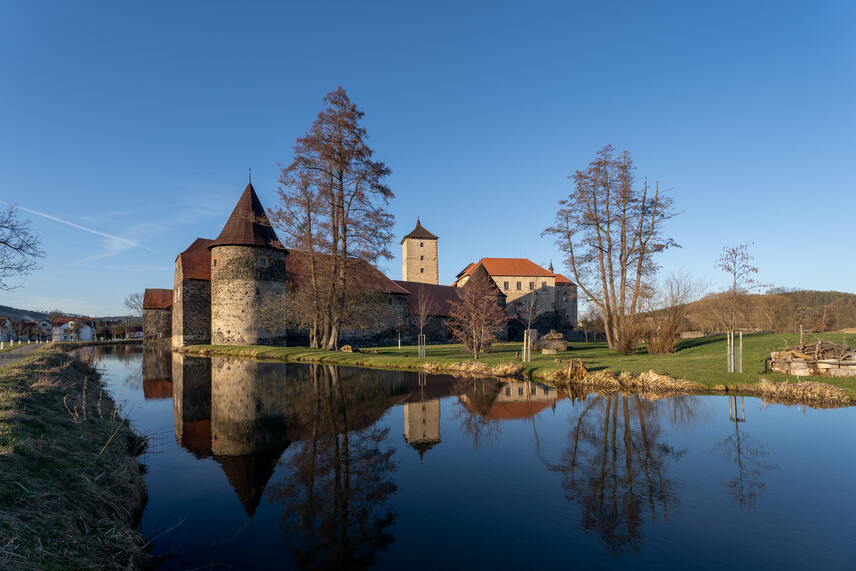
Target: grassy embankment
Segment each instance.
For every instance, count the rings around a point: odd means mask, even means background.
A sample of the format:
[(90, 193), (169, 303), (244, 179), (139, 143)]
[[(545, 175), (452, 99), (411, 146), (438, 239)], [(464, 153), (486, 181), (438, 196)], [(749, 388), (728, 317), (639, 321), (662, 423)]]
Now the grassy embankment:
[(145, 485), (136, 456), (142, 443), (132, 432), (109, 396), (104, 393), (97, 373), (92, 367), (53, 348), (39, 348), (33, 355), (0, 369), (0, 535), (0, 569), (122, 569), (142, 566), (146, 557), (146, 542), (136, 528), (145, 499)]
[[(642, 345), (636, 355), (619, 355), (607, 348), (605, 343), (572, 342), (568, 350), (554, 355), (542, 355), (533, 351), (532, 363), (524, 364), (521, 374), (548, 381), (572, 358), (581, 359), (590, 371), (626, 372), (635, 375), (652, 370), (660, 374), (697, 383), (700, 390), (719, 391), (759, 392), (761, 379), (794, 382), (801, 380), (818, 381), (843, 388), (851, 400), (856, 400), (856, 378), (800, 378), (763, 372), (765, 359), (771, 352), (787, 344), (793, 346), (799, 344), (799, 334), (776, 333), (743, 336), (743, 373), (731, 374), (726, 372), (726, 343), (724, 335), (683, 341), (676, 353), (668, 355), (649, 355)], [(461, 345), (428, 345), (425, 359), (416, 358), (416, 346), (372, 348), (378, 353), (346, 353), (296, 347), (232, 346), (198, 345), (186, 348), (186, 352), (215, 355), (298, 362), (311, 362), (379, 368), (416, 370), (428, 366), (434, 370), (450, 369), (454, 364), (472, 360), (472, 355), (464, 352)], [(494, 346), (494, 351), (479, 359), (489, 368), (520, 361), (515, 356), (521, 347), (521, 343), (499, 343)], [(818, 337), (839, 343), (844, 342), (852, 346), (856, 341), (856, 334), (805, 334), (804, 342), (812, 342)], [(557, 358), (564, 362), (555, 363)]]

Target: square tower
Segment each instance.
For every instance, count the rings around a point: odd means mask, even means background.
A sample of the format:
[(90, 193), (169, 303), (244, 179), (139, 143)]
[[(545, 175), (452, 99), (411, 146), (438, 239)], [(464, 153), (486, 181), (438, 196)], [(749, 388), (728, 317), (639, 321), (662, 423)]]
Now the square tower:
[(438, 259), (438, 237), (425, 229), (417, 218), (416, 228), (401, 240), (402, 252), (402, 280), (430, 284), (439, 284)]

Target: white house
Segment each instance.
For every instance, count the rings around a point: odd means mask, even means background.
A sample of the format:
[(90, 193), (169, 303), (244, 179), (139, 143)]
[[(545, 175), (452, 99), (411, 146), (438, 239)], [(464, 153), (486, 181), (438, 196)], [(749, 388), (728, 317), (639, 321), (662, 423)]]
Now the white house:
[(0, 341), (8, 342), (11, 341), (12, 331), (12, 322), (10, 318), (4, 316), (0, 316)]
[(58, 317), (52, 321), (52, 341), (56, 342), (63, 341), (87, 341), (94, 340), (95, 336), (95, 331), (94, 322), (90, 319), (86, 318), (68, 317)]
[(52, 338), (52, 322), (47, 319), (43, 319), (37, 323), (39, 329), (39, 333), (38, 333), (40, 340), (46, 340)]

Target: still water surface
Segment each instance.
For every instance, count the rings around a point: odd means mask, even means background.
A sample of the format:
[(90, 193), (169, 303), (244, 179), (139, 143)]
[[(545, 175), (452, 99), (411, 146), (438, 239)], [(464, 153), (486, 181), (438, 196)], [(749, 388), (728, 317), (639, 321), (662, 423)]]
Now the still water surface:
[(143, 533), (154, 540), (153, 555), (166, 556), (160, 568), (374, 568), (378, 569), (499, 568), (685, 568), (856, 569), (856, 438), (856, 408), (820, 410), (765, 404), (753, 397), (687, 396), (652, 401), (642, 396), (566, 394), (536, 383), (460, 380), (441, 375), (194, 357), (137, 348), (99, 350), (109, 389), (123, 403), (135, 430), (152, 438), (144, 460), (149, 499), (142, 521)]

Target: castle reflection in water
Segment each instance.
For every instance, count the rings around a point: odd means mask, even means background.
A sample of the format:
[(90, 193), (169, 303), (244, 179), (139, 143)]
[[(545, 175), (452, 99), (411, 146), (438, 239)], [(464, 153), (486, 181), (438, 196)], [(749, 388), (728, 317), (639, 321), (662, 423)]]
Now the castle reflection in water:
[(441, 399), (456, 395), (465, 412), (479, 423), (531, 418), (548, 408), (555, 408), (557, 399), (567, 398), (553, 388), (531, 381), (464, 380), (421, 372), (387, 371), (320, 365), (263, 362), (213, 357), (197, 357), (147, 347), (143, 353), (142, 376), (143, 391), (146, 399), (173, 399), (175, 435), (177, 443), (198, 458), (212, 458), (220, 465), (248, 515), (253, 515), (283, 452), (295, 443), (319, 437), (319, 432), (334, 435), (347, 431), (358, 431), (373, 425), (393, 406), (402, 405), (404, 420), (404, 441), (422, 457), (441, 442)]

